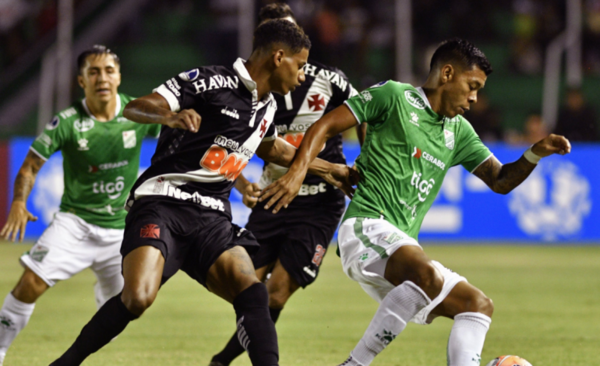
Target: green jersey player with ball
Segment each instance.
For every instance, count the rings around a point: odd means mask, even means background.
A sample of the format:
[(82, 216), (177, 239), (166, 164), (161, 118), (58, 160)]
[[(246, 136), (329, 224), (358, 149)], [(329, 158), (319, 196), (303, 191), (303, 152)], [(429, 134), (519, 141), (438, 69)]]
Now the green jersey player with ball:
[(128, 120), (121, 115), (124, 108), (133, 98), (116, 92), (121, 80), (119, 57), (104, 46), (93, 46), (78, 57), (78, 81), (86, 97), (55, 116), (33, 143), (16, 177), (13, 201), (7, 221), (0, 234), (4, 239), (23, 239), (27, 222), (38, 220), (26, 209), (26, 202), (34, 184), (37, 173), (54, 152), (62, 150), (64, 164), (64, 192), (58, 213), (31, 250), (20, 258), (25, 271), (13, 291), (7, 295), (0, 311), (0, 366), (2, 364), (9, 346), (27, 323), (34, 309), (36, 300), (49, 288), (87, 268), (91, 268), (98, 279), (94, 289), (98, 308), (107, 300), (120, 292), (123, 286), (120, 249), (126, 214), (124, 206), (128, 193), (138, 176), (141, 141), (146, 135), (159, 136), (159, 125), (141, 125)]
[(494, 192), (506, 194), (523, 182), (536, 166), (540, 158), (557, 153), (562, 155), (570, 152), (570, 142), (562, 136), (550, 135), (529, 148), (518, 161), (502, 165), (481, 141), (467, 120), (462, 116), (477, 99), (477, 92), (483, 87), (492, 69), (484, 54), (468, 41), (453, 39), (441, 44), (432, 57), (428, 79), (422, 87), (391, 81), (383, 82), (367, 89), (320, 119), (306, 133), (294, 161), (287, 174), (263, 190), (262, 200), (270, 199), (265, 206), (277, 211), (288, 204), (298, 192), (307, 167), (328, 138), (362, 123), (368, 122), (367, 136), (356, 164), (360, 177), (358, 188), (342, 221), (338, 237), (340, 255), (345, 273), (381, 304), (365, 333), (343, 365), (369, 365), (386, 346), (403, 331), (409, 321), (428, 325), (437, 315), (455, 319), (448, 342), (448, 366), (478, 366), (493, 310), (492, 301), (464, 278), (429, 258), (417, 241), (422, 221), (433, 202), (450, 167), (460, 165), (484, 181)]

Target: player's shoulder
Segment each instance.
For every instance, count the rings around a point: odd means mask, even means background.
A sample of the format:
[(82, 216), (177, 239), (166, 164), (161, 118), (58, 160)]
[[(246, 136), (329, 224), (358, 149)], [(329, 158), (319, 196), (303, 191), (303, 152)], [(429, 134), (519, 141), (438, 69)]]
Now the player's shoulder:
[(124, 93), (118, 93), (118, 95), (121, 101), (123, 107), (127, 105), (130, 102), (138, 98)]
[(461, 115), (457, 115), (452, 118), (447, 118), (445, 122), (445, 128), (451, 130), (455, 131), (458, 135), (467, 135), (476, 133), (473, 127), (469, 121), (465, 117)]
[(320, 78), (325, 80), (329, 82), (334, 86), (345, 91), (349, 84), (349, 80), (345, 73), (340, 69), (336, 67), (324, 64), (314, 60), (310, 59), (304, 68), (306, 77)]
[(194, 81), (208, 78), (219, 75), (224, 76), (231, 76), (236, 74), (233, 67), (220, 65), (211, 65), (209, 66), (204, 66), (198, 67), (182, 72), (178, 75), (183, 81), (194, 82)]
[(85, 113), (81, 100), (78, 100), (68, 107), (54, 115), (51, 120), (46, 123), (45, 128), (47, 130), (53, 130), (59, 128), (64, 128), (65, 126), (72, 125), (75, 121), (80, 120)]
[[(179, 73), (177, 78), (187, 85), (186, 88), (192, 88), (197, 96), (206, 93), (212, 93), (221, 91), (225, 89), (238, 89), (240, 84), (240, 78), (233, 66), (211, 65), (213, 66), (203, 66)], [(180, 85), (176, 84), (172, 86), (178, 90)], [(177, 83), (177, 81), (174, 77), (170, 82)]]

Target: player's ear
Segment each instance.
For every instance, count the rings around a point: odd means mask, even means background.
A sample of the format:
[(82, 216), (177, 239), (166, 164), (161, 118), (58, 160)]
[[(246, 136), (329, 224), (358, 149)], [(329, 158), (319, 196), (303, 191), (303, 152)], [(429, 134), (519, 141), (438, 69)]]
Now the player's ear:
[(445, 64), (441, 69), (441, 70), (440, 76), (442, 84), (445, 84), (451, 81), (452, 81), (453, 77), (454, 77), (455, 71), (454, 67), (450, 64)]
[(83, 77), (82, 75), (78, 75), (77, 78), (78, 83), (81, 88), (85, 88), (85, 86), (83, 82)]
[(280, 66), (282, 62), (284, 57), (285, 57), (285, 53), (283, 49), (276, 49), (273, 54), (273, 60), (276, 67), (278, 67)]

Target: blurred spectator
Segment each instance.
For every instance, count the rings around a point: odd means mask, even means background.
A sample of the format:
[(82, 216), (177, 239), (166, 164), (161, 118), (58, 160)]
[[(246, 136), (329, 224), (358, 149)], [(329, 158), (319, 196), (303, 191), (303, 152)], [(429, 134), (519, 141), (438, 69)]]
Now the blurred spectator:
[(588, 105), (581, 90), (573, 88), (567, 91), (566, 99), (566, 103), (560, 111), (554, 133), (563, 135), (571, 141), (599, 141), (596, 115), (592, 107)]
[(510, 144), (517, 145), (531, 145), (545, 138), (548, 134), (548, 129), (542, 117), (538, 112), (529, 114), (525, 122), (522, 133), (515, 130), (508, 130), (505, 135), (505, 141)]
[(537, 113), (533, 113), (535, 114), (530, 114), (525, 123), (524, 127), (523, 142), (527, 144), (532, 144), (536, 143), (544, 138), (548, 135), (548, 130), (546, 125), (541, 115)]
[(584, 70), (589, 73), (600, 73), (600, 0), (586, 0), (584, 4), (584, 19), (583, 44)]
[(494, 108), (490, 106), (489, 100), (486, 94), (479, 92), (477, 103), (472, 104), (471, 108), (466, 117), (480, 137), (482, 141), (488, 143), (502, 141), (503, 139), (503, 130), (501, 124), (501, 120), (499, 112)]

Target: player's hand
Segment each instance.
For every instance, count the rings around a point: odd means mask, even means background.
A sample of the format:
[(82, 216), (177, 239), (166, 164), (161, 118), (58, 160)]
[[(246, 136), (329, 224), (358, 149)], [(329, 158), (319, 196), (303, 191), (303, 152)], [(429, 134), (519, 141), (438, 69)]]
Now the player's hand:
[(166, 120), (164, 124), (172, 128), (176, 128), (188, 130), (191, 132), (198, 132), (201, 122), (201, 117), (195, 110), (191, 109), (187, 109), (179, 112), (170, 117)]
[(569, 141), (563, 136), (552, 134), (543, 139), (538, 142), (532, 146), (531, 151), (535, 154), (541, 157), (545, 157), (553, 154), (557, 154), (564, 155), (571, 152), (571, 145)]
[(258, 198), (261, 192), (260, 186), (256, 183), (249, 183), (242, 189), (241, 193), (243, 194), (242, 203), (249, 208), (254, 208), (258, 202)]
[(259, 199), (260, 202), (264, 201), (271, 197), (271, 198), (263, 208), (268, 209), (275, 205), (272, 211), (275, 215), (281, 208), (287, 208), (289, 204), (297, 195), (302, 185), (302, 183), (306, 174), (295, 174), (289, 171), (277, 180), (265, 188), (262, 192)]
[(34, 216), (28, 211), (24, 202), (20, 201), (13, 202), (9, 213), (8, 220), (0, 232), (0, 237), (14, 242), (19, 232), (19, 241), (22, 242), (25, 235), (26, 224), (30, 221), (35, 222), (38, 218)]
[(358, 184), (359, 179), (359, 175), (357, 170), (353, 167), (349, 167), (343, 164), (332, 164), (333, 166), (329, 173), (321, 177), (326, 180), (325, 181), (341, 190), (352, 200), (355, 190), (354, 186)]

